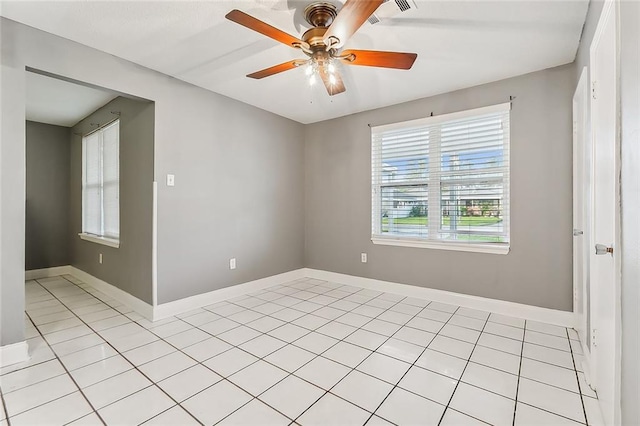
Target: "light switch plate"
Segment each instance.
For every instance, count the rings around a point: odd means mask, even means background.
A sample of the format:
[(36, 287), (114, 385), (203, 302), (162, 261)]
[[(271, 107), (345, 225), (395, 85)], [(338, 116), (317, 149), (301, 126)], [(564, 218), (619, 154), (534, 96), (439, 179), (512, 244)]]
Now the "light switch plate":
[(175, 184), (175, 175), (171, 174), (167, 174), (167, 186), (174, 186)]

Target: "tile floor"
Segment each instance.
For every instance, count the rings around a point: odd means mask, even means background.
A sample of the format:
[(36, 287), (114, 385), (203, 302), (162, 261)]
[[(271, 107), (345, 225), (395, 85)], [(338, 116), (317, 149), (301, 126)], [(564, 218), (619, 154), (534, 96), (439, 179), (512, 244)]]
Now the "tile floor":
[(405, 425), (528, 425), (600, 424), (596, 396), (585, 383), (577, 334), (570, 329), (434, 302), (311, 279), (298, 280), (153, 323), (70, 276), (62, 276), (26, 282), (26, 330), (32, 360), (0, 369), (1, 408), (0, 425), (100, 424), (119, 425), (153, 424), (158, 425), (222, 424), (229, 425)]

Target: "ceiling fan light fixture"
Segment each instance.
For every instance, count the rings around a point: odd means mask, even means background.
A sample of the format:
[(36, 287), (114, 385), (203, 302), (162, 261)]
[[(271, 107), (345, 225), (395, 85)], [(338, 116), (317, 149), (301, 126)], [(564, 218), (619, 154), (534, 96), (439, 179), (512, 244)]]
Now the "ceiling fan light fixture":
[(335, 85), (337, 81), (337, 80), (334, 74), (330, 74), (329, 76), (329, 80), (332, 85)]
[(316, 78), (315, 73), (312, 73), (309, 78), (309, 85), (312, 86), (315, 84), (316, 80)]

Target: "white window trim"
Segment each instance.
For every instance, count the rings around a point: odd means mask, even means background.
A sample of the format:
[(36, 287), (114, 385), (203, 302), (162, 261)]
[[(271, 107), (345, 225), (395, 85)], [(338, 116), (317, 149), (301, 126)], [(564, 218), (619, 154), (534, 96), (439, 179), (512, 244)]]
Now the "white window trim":
[(78, 233), (79, 237), (83, 240), (115, 248), (119, 248), (121, 242), (117, 239), (109, 238), (86, 233)]
[[(510, 251), (510, 241), (505, 243), (474, 243), (454, 241), (448, 241), (415, 237), (404, 237), (400, 238), (396, 236), (388, 237), (375, 234), (370, 237), (373, 244), (416, 248), (434, 249), (507, 255)], [(383, 131), (436, 124), (481, 115), (507, 111), (511, 111), (511, 102), (435, 116), (432, 116), (413, 120), (377, 126), (371, 126), (371, 131)], [(378, 220), (380, 214), (379, 209), (375, 207), (380, 203), (380, 194), (377, 190), (372, 198), (372, 220)], [(427, 183), (429, 190), (429, 199), (435, 199), (439, 204), (439, 188)], [(439, 220), (429, 222), (429, 233), (438, 232)], [(507, 195), (510, 205), (510, 178), (504, 184), (504, 190)], [(510, 229), (510, 212), (504, 223), (506, 229)], [(510, 157), (510, 142), (505, 151), (505, 156)], [(430, 161), (437, 160), (436, 156), (430, 155)], [(439, 218), (440, 210), (436, 209), (436, 214)], [(439, 143), (434, 147), (439, 150)], [(430, 151), (435, 151), (430, 145)]]

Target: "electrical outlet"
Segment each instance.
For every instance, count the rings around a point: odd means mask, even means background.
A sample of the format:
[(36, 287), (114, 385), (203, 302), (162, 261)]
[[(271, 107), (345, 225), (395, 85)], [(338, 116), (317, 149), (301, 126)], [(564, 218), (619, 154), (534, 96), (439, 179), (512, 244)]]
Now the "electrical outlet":
[(167, 186), (169, 186), (171, 187), (175, 185), (175, 175), (171, 174), (167, 174)]
[(232, 270), (236, 269), (236, 260), (235, 258), (231, 258), (229, 262), (229, 268)]
[(103, 254), (101, 253), (99, 253), (99, 263), (102, 264), (103, 262)]
[(361, 262), (363, 263), (367, 263), (367, 253), (361, 253)]

